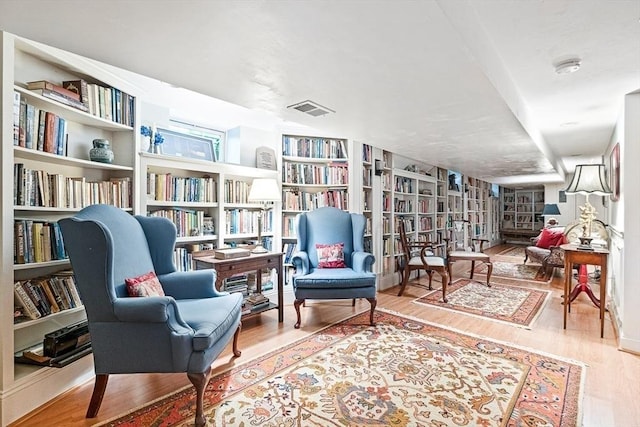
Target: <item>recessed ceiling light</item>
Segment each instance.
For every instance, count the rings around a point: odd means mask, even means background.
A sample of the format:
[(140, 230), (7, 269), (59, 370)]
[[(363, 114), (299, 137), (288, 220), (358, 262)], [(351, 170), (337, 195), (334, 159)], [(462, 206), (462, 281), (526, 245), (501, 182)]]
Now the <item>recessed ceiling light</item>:
[(560, 124), (561, 127), (569, 127), (578, 125), (578, 122), (574, 121), (569, 121), (571, 122), (565, 122)]
[(555, 72), (558, 74), (567, 74), (575, 72), (579, 70), (581, 66), (581, 60), (578, 58), (572, 58), (555, 64)]

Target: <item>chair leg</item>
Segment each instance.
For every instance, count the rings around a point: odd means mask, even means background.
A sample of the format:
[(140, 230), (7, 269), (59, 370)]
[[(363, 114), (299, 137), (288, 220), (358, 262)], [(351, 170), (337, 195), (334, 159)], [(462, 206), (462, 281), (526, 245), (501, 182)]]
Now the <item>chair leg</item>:
[(236, 358), (237, 357), (241, 356), (241, 352), (238, 348), (238, 340), (240, 332), (242, 327), (242, 323), (240, 323), (235, 333), (234, 332), (233, 347), (233, 354)]
[(202, 373), (187, 373), (188, 378), (196, 389), (196, 404), (195, 425), (198, 427), (206, 425), (206, 420), (203, 414), (203, 400), (205, 388), (208, 382), (211, 375), (211, 368), (210, 366)]
[(473, 259), (471, 262), (471, 268), (472, 266), (471, 270), (470, 275), (470, 280), (473, 279), (475, 267), (475, 262)]
[(491, 261), (485, 263), (487, 266), (487, 286), (490, 287), (491, 287), (490, 279), (491, 277), (493, 266)]
[(86, 414), (86, 418), (95, 418), (97, 415), (102, 402), (108, 381), (109, 375), (107, 374), (97, 374), (95, 380), (93, 393), (91, 397), (89, 406)]
[(433, 271), (431, 270), (427, 270), (427, 273), (429, 278), (428, 289), (431, 290), (432, 290), (432, 285)]
[(398, 296), (402, 296), (403, 293), (407, 285), (408, 282), (409, 272), (407, 268), (403, 273), (402, 276), (402, 282), (401, 287), (398, 293)]
[(300, 305), (304, 304), (305, 300), (303, 299), (304, 300), (295, 299), (294, 302), (294, 307), (296, 311), (297, 317), (297, 321), (294, 326), (294, 328), (299, 329), (301, 324), (301, 322)]
[(371, 306), (370, 313), (370, 324), (371, 326), (375, 326), (374, 315), (374, 311), (377, 304), (377, 299), (375, 298), (367, 298)]
[(446, 292), (449, 281), (449, 275), (446, 270), (447, 269), (443, 269), (441, 273), (442, 280), (442, 284), (443, 302), (446, 303), (448, 302), (446, 296)]
[(352, 307), (355, 307), (356, 301), (355, 297), (353, 300), (352, 298)]

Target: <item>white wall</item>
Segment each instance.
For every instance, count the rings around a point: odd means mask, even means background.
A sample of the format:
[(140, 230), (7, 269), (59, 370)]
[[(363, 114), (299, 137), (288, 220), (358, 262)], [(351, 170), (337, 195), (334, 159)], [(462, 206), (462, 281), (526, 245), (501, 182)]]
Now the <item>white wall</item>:
[(624, 130), (623, 136), (620, 140), (621, 156), (621, 194), (619, 202), (612, 203), (612, 224), (623, 232), (624, 242), (621, 277), (623, 281), (615, 286), (622, 286), (624, 299), (619, 303), (623, 306), (620, 329), (620, 347), (631, 351), (640, 352), (640, 263), (637, 258), (640, 253), (640, 224), (638, 212), (640, 212), (640, 192), (637, 187), (640, 182), (640, 168), (637, 164), (640, 160), (640, 99), (640, 92), (625, 96), (624, 120), (621, 125)]

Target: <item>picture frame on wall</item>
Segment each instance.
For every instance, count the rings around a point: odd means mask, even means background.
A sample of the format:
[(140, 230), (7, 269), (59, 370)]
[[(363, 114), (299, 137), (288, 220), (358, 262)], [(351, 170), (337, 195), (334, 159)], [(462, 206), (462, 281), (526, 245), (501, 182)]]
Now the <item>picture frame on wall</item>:
[(611, 169), (610, 174), (611, 183), (610, 184), (612, 192), (609, 198), (613, 201), (618, 201), (620, 197), (620, 144), (616, 143), (613, 148), (610, 154), (610, 165)]

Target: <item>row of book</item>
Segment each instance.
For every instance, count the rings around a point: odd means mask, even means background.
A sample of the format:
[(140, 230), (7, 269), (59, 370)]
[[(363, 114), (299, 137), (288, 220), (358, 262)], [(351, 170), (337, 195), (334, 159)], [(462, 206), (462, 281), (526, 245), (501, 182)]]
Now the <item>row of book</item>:
[[(262, 213), (256, 210), (242, 209), (230, 209), (225, 211), (225, 232), (228, 234), (257, 234), (258, 228), (258, 218)], [(273, 230), (273, 218), (274, 214), (272, 210), (264, 211), (262, 218), (262, 232), (268, 232)]]
[(45, 80), (41, 80), (27, 83), (27, 88), (45, 97), (104, 119), (132, 127), (135, 121), (135, 97), (115, 88), (87, 82), (81, 79), (64, 81), (59, 85)]
[(147, 175), (147, 197), (151, 200), (163, 201), (184, 202), (215, 203), (217, 200), (216, 180), (212, 177), (178, 177), (168, 174), (149, 172)]
[(65, 250), (61, 231), (57, 222), (52, 222), (27, 219), (14, 220), (14, 264), (22, 264), (67, 259), (67, 254)]
[(36, 150), (58, 155), (66, 155), (67, 139), (67, 121), (54, 113), (43, 109), (40, 109), (30, 104), (23, 98), (19, 92), (14, 92), (14, 128), (13, 145)]
[(71, 270), (61, 271), (49, 276), (17, 281), (14, 284), (14, 294), (15, 310), (14, 321), (17, 323), (27, 320), (34, 320), (60, 311), (82, 306), (82, 302), (80, 298), (72, 271)]
[(204, 212), (199, 210), (177, 209), (162, 209), (158, 210), (147, 212), (147, 216), (156, 217), (161, 217), (169, 219), (176, 227), (177, 233), (177, 237), (197, 236), (204, 235)]
[(344, 140), (337, 139), (314, 138), (290, 136), (283, 136), (283, 155), (288, 156), (319, 158), (347, 159), (347, 152)]
[(122, 208), (131, 208), (132, 185), (130, 177), (114, 178), (104, 181), (88, 182), (85, 177), (66, 177), (61, 174), (51, 174), (43, 170), (32, 169), (28, 168), (22, 163), (14, 163), (14, 185), (13, 200), (15, 206), (30, 206), (64, 208), (82, 208), (92, 204), (102, 203), (109, 204)]
[(341, 209), (346, 211), (348, 204), (348, 194), (346, 190), (330, 189), (325, 191), (319, 191), (314, 193), (295, 190), (285, 190), (283, 193), (283, 209), (296, 211), (301, 210), (312, 210), (320, 207), (329, 206)]
[(293, 242), (288, 242), (283, 244), (284, 260), (284, 264), (291, 264), (291, 259), (293, 255), (297, 250), (297, 243)]
[(224, 185), (224, 198), (225, 202), (230, 203), (248, 203), (248, 197), (250, 189), (250, 184), (245, 181), (229, 180), (225, 180)]
[(301, 184), (330, 185), (348, 185), (349, 180), (348, 173), (348, 168), (346, 164), (333, 164), (328, 166), (312, 164), (290, 163), (285, 163), (283, 167), (283, 182), (290, 184)]

